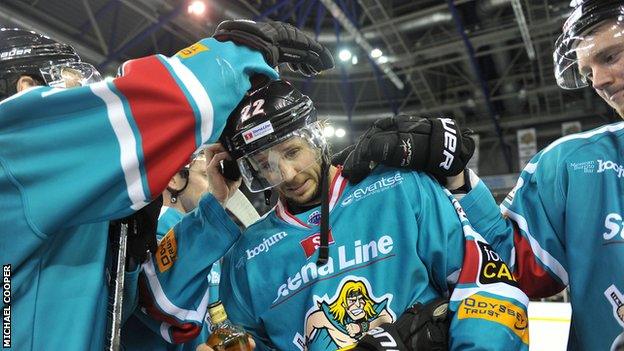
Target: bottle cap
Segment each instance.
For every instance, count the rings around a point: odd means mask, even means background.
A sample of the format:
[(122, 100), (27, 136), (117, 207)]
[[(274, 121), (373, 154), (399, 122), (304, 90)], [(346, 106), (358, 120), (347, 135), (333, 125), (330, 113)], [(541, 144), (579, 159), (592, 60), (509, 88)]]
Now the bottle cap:
[(222, 322), (226, 320), (227, 319), (227, 315), (225, 311), (224, 307), (221, 301), (216, 301), (208, 306), (208, 312), (210, 316), (212, 324), (217, 324)]

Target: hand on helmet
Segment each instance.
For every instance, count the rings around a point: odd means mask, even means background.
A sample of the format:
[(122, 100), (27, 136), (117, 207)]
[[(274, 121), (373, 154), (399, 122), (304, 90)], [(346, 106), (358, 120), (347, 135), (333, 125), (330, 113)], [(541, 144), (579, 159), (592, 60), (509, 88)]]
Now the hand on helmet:
[(453, 119), (423, 118), (406, 115), (382, 119), (375, 122), (359, 140), (355, 147), (348, 155), (343, 164), (343, 173), (351, 183), (357, 183), (368, 175), (374, 165), (371, 161), (394, 167), (401, 167), (429, 173), (435, 177), (444, 184), (447, 177), (454, 176), (461, 173), (474, 152), (474, 141), (469, 137), (470, 130), (461, 130)]
[(242, 180), (240, 177), (235, 180), (229, 179), (225, 177), (222, 171), (221, 162), (229, 159), (230, 156), (223, 146), (219, 143), (210, 145), (203, 150), (207, 160), (206, 172), (208, 180), (208, 190), (219, 202), (224, 207), (229, 199), (236, 191), (240, 186)]
[(260, 51), (269, 65), (274, 66), (285, 62), (292, 70), (308, 77), (316, 75), (323, 71), (334, 67), (333, 57), (327, 48), (315, 40), (309, 37), (299, 29), (289, 24), (275, 21), (265, 22), (257, 22), (246, 20), (228, 20), (220, 23), (217, 28), (213, 37), (220, 41), (231, 41)]

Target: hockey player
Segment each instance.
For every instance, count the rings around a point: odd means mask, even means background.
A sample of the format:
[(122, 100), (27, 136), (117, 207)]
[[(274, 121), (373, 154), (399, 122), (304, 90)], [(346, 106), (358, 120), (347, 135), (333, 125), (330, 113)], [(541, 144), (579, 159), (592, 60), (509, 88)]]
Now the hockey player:
[[(490, 192), (472, 172), (449, 178), (449, 188), (463, 187), (467, 193), (461, 202), (470, 221), (511, 265), (521, 288), (531, 297), (551, 296), (569, 286), (572, 306), (572, 322), (568, 345), (572, 350), (620, 350), (624, 345), (624, 312), (623, 301), (624, 283), (620, 269), (624, 262), (624, 189), (622, 183), (624, 172), (624, 122), (619, 122), (585, 132), (563, 137), (542, 150), (524, 168), (516, 185), (500, 206), (502, 217)], [(563, 89), (575, 89), (591, 85), (598, 94), (624, 118), (624, 6), (620, 0), (588, 0), (580, 2), (569, 17), (557, 42), (554, 55), (556, 80)], [(356, 181), (365, 175), (370, 161), (428, 171), (441, 177), (452, 175), (440, 167), (441, 163), (427, 162), (427, 155), (442, 155), (445, 149), (442, 135), (433, 133), (432, 120), (412, 118), (410, 123), (399, 124), (411, 118), (403, 116), (379, 122), (367, 132), (346, 162), (345, 168)], [(402, 154), (401, 142), (409, 140), (413, 146), (414, 155), (401, 161), (387, 156)], [(459, 173), (466, 163), (467, 159), (455, 158), (454, 169)], [(461, 135), (460, 130), (453, 125), (451, 135)]]
[[(220, 295), (232, 321), (241, 325), (253, 335), (259, 350), (336, 350), (360, 342), (370, 349), (371, 339), (401, 334), (399, 340), (378, 343), (379, 349), (445, 349), (449, 343), (452, 349), (527, 349), (528, 335), (526, 312), (527, 297), (517, 288), (506, 266), (463, 218), (459, 206), (454, 209), (449, 197), (438, 184), (426, 175), (380, 167), (358, 186), (349, 186), (340, 169), (329, 165), (329, 151), (311, 100), (285, 81), (275, 81), (249, 95), (233, 113), (223, 134), (222, 140), (227, 150), (215, 156), (216, 160), (225, 158), (228, 152), (237, 163), (245, 183), (254, 192), (275, 189), (280, 195), (275, 208), (245, 231), (223, 260)], [(448, 341), (445, 327), (437, 326), (436, 331), (419, 334), (420, 323), (429, 320), (411, 308), (400, 324), (395, 322), (411, 305), (450, 296), (452, 316)], [(209, 182), (219, 181), (219, 172), (213, 167), (209, 174)], [(429, 315), (439, 315), (447, 304), (437, 304)]]
[[(178, 324), (171, 324), (164, 321), (156, 320), (141, 309), (137, 309), (124, 325), (122, 331), (122, 343), (125, 350), (189, 350), (194, 351), (198, 345), (206, 341), (210, 333), (209, 324), (204, 320), (202, 324), (195, 325), (193, 330), (187, 326), (183, 331)], [(183, 219), (185, 215), (191, 212), (198, 207), (208, 189), (206, 170), (207, 162), (203, 151), (194, 157), (192, 161), (172, 177), (163, 193), (163, 204), (158, 217), (157, 237), (160, 242), (170, 230)], [(196, 275), (201, 274), (211, 262), (204, 261), (205, 253), (208, 248), (200, 245), (193, 245), (183, 254), (194, 258), (186, 262), (187, 266), (177, 265), (181, 273), (176, 273), (170, 281), (171, 286), (162, 286), (162, 282), (144, 279), (143, 283), (151, 291), (158, 289), (157, 284), (167, 294), (174, 304), (180, 304), (176, 301), (180, 289), (191, 290), (190, 285), (197, 285), (200, 290), (199, 300), (206, 298), (209, 304), (218, 300), (218, 285), (220, 277), (220, 261), (214, 262), (207, 277), (203, 279), (197, 279)], [(204, 228), (192, 228), (191, 232), (187, 233), (178, 232), (177, 235), (186, 235), (193, 241), (192, 237), (204, 235)], [(159, 304), (158, 300), (154, 300), (153, 304)], [(193, 338), (193, 334), (199, 334)]]
[[(123, 217), (139, 209), (163, 191), (168, 181), (200, 145), (215, 140), (222, 131), (227, 117), (250, 87), (250, 78), (261, 77), (277, 78), (273, 65), (289, 63), (293, 69), (310, 76), (334, 65), (328, 50), (293, 27), (276, 22), (227, 21), (221, 24), (212, 38), (204, 39), (170, 57), (158, 55), (125, 62), (119, 78), (89, 84), (89, 71), (80, 71), (79, 58), (70, 47), (36, 33), (14, 29), (0, 30), (0, 77), (9, 96), (0, 103), (0, 253), (5, 280), (10, 280), (10, 297), (3, 299), (5, 329), (3, 347), (18, 350), (100, 350), (104, 348), (107, 310), (109, 248), (107, 235), (108, 220)], [(222, 223), (227, 215), (209, 194), (185, 225), (220, 228), (193, 242), (177, 236), (177, 226), (166, 236), (153, 257), (144, 264), (151, 269), (151, 279), (169, 279), (177, 264), (192, 259), (181, 254), (190, 245), (206, 245), (205, 260), (216, 261), (240, 233), (235, 226)], [(148, 306), (144, 308), (173, 324), (192, 327), (203, 320), (205, 306), (180, 307), (163, 300), (164, 311)], [(150, 291), (152, 299), (162, 298), (162, 292)]]

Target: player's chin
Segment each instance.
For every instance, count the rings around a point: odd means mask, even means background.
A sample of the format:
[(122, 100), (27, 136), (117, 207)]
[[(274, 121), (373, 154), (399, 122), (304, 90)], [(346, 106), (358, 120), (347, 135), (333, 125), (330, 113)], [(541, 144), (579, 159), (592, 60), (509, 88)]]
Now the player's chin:
[(304, 193), (300, 194), (296, 194), (294, 193), (288, 194), (288, 198), (293, 202), (299, 205), (306, 205), (310, 204), (310, 202), (314, 201), (317, 194), (317, 190), (318, 186), (314, 183), (315, 184), (309, 184), (309, 185)]

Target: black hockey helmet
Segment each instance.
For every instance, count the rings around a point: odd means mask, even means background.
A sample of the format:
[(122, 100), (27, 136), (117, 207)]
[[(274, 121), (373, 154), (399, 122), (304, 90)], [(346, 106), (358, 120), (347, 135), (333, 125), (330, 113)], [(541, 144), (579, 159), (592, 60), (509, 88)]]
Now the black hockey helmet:
[(283, 158), (275, 147), (292, 137), (300, 137), (307, 141), (317, 153), (314, 160), (325, 154), (327, 149), (312, 101), (289, 83), (282, 80), (275, 80), (246, 96), (229, 117), (228, 122), (221, 137), (221, 142), (232, 157), (237, 163), (246, 185), (253, 193), (269, 189), (278, 185), (284, 180), (279, 176), (278, 161)]
[(553, 54), (555, 74), (558, 85), (565, 89), (575, 89), (588, 86), (590, 81), (578, 70), (578, 52), (584, 50), (588, 51), (593, 49), (595, 44), (589, 34), (606, 20), (614, 20), (613, 37), (624, 41), (624, 3), (620, 0), (581, 0), (563, 25), (563, 32), (557, 40), (555, 46), (555, 50)]
[(0, 90), (4, 98), (16, 93), (15, 83), (20, 76), (25, 75), (31, 76), (45, 85), (65, 87), (66, 74), (80, 75), (78, 85), (84, 85), (101, 79), (100, 75), (92, 65), (82, 62), (79, 56), (71, 46), (60, 42), (35, 32), (17, 28), (0, 28)]

